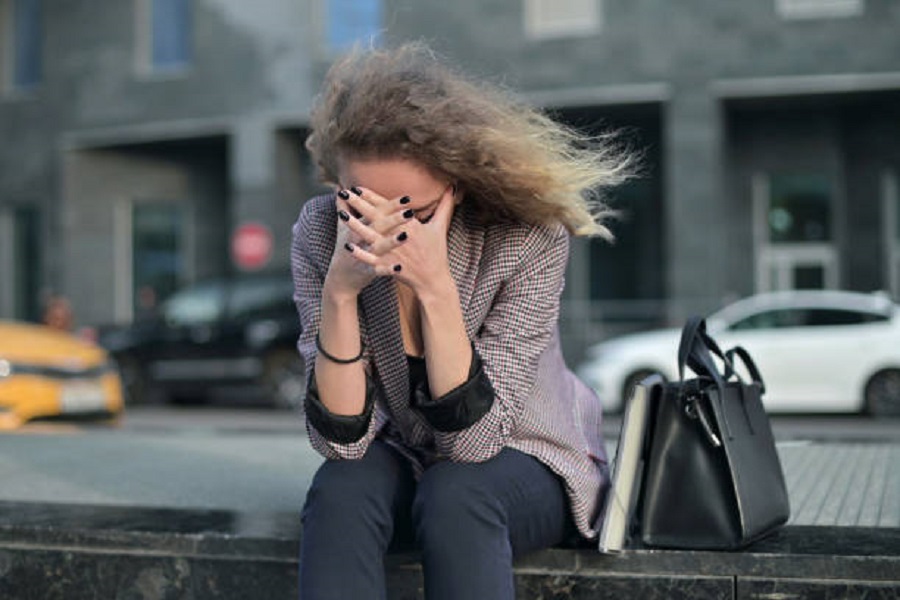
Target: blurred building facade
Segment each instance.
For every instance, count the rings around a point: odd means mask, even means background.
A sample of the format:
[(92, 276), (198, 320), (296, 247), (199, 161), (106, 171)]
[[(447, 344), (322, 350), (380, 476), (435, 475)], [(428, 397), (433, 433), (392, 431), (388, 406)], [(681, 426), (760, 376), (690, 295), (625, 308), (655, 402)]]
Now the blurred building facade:
[(68, 296), (81, 324), (131, 320), (146, 298), (163, 298), (180, 285), (235, 270), (231, 238), (244, 224), (259, 223), (272, 232), (271, 268), (287, 268), (290, 227), (303, 201), (320, 189), (302, 146), (309, 108), (327, 64), (355, 40), (375, 38), (380, 44), (422, 38), (470, 72), (501, 82), (568, 123), (594, 131), (618, 130), (643, 157), (644, 176), (610, 195), (624, 218), (614, 225), (618, 242), (575, 241), (567, 284), (563, 330), (573, 355), (589, 342), (626, 329), (677, 321), (688, 313), (715, 309), (728, 299), (770, 289), (819, 287), (900, 292), (900, 6), (895, 0), (765, 0), (747, 3), (583, 0), (492, 0), (454, 3), (436, 0), (0, 0), (0, 167), (0, 317), (36, 318), (45, 292)]

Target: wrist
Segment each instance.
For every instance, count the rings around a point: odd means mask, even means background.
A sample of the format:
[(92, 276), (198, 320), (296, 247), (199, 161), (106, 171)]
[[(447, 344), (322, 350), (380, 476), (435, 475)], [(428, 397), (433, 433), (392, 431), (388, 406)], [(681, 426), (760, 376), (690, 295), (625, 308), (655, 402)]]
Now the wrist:
[(435, 277), (429, 280), (428, 285), (415, 291), (419, 301), (425, 308), (436, 303), (445, 303), (448, 298), (458, 298), (458, 292), (455, 282), (448, 271), (444, 276)]
[(359, 292), (352, 290), (342, 289), (334, 285), (327, 277), (322, 290), (322, 301), (336, 308), (341, 308), (349, 306), (355, 306)]

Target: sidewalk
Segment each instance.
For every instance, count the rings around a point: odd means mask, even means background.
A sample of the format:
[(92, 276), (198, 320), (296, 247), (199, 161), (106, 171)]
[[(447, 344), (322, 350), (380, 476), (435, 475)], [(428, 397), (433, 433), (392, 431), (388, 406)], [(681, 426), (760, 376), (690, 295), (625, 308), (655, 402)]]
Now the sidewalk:
[[(299, 510), (307, 484), (319, 461), (304, 438), (289, 433), (167, 434), (163, 432), (109, 431), (86, 436), (0, 435), (0, 599), (167, 598), (296, 598), (296, 557), (300, 533)], [(900, 442), (779, 442), (793, 511), (788, 528), (742, 553), (631, 551), (619, 556), (601, 556), (592, 548), (544, 551), (519, 562), (516, 573), (521, 598), (704, 597), (708, 598), (795, 597), (786, 594), (856, 597), (866, 593), (888, 597), (900, 596)], [(413, 557), (392, 556), (389, 577), (393, 598), (420, 598), (420, 573)]]
[(880, 527), (900, 528), (900, 444), (876, 443), (840, 443), (784, 442), (777, 445), (784, 471), (791, 505), (791, 525)]
[[(15, 434), (0, 437), (0, 501), (38, 502), (223, 510), (242, 512), (299, 512), (308, 484), (321, 459), (298, 432), (222, 431), (196, 429), (102, 430), (65, 435)], [(777, 444), (786, 478), (792, 509), (791, 524), (881, 527), (900, 527), (900, 441), (853, 442), (784, 441)], [(610, 458), (615, 454), (615, 439), (607, 441)]]

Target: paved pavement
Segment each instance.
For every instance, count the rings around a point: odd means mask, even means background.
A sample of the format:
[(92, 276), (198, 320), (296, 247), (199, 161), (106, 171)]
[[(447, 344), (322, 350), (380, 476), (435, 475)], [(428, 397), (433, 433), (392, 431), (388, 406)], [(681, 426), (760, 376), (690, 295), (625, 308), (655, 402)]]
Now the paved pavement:
[[(18, 433), (0, 435), (0, 500), (13, 501), (233, 510), (241, 512), (297, 512), (320, 459), (297, 429), (264, 432), (251, 429), (211, 429), (198, 426), (184, 428), (102, 429), (59, 431), (34, 428)], [(792, 506), (792, 525), (850, 525), (900, 528), (900, 442), (894, 440), (861, 442), (791, 440), (778, 442)]]
[(784, 470), (792, 512), (790, 524), (888, 527), (900, 527), (900, 443), (874, 443), (802, 442), (779, 442), (778, 448)]

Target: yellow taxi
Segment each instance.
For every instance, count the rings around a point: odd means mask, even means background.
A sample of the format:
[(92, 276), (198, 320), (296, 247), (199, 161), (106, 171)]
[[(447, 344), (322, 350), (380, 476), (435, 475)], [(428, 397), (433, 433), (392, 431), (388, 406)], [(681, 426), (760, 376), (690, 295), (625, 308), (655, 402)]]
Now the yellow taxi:
[(123, 397), (121, 381), (115, 365), (102, 348), (65, 331), (42, 325), (0, 320), (0, 430), (13, 429), (32, 419), (51, 417), (82, 417), (115, 418), (123, 412)]

